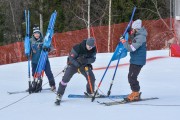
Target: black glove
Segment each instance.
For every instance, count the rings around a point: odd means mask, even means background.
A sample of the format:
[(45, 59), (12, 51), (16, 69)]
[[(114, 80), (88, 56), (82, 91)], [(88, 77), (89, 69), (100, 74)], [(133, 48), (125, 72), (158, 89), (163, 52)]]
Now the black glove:
[(43, 51), (48, 52), (50, 52), (51, 49), (47, 47), (43, 47)]
[(79, 57), (77, 60), (82, 66), (83, 64), (83, 66), (88, 64), (88, 62), (87, 58), (83, 57)]

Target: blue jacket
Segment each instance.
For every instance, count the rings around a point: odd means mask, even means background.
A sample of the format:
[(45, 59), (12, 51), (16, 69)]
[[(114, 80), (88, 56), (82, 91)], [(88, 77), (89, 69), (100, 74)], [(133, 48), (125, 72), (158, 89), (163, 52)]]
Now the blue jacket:
[(33, 35), (32, 36), (30, 40), (31, 51), (32, 59), (32, 63), (38, 64), (38, 61), (42, 50), (43, 42), (43, 37), (41, 34), (40, 37), (38, 40), (35, 39)]
[(146, 42), (147, 32), (145, 28), (143, 26), (140, 30), (139, 28), (136, 33), (132, 36), (131, 37), (132, 43), (130, 44), (127, 42), (126, 42), (123, 44), (126, 49), (130, 52), (130, 64), (143, 65), (147, 64), (146, 63)]

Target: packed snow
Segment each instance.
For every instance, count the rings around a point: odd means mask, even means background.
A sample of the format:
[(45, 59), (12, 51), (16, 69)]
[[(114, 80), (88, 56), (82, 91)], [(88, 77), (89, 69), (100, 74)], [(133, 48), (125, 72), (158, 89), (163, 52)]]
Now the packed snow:
[[(146, 64), (142, 69), (139, 75), (138, 79), (140, 82), (141, 90), (142, 94), (141, 98), (152, 97), (158, 97), (159, 99), (155, 100), (145, 101), (128, 104), (119, 105), (111, 106), (106, 106), (98, 104), (97, 101), (113, 101), (107, 98), (96, 98), (94, 102), (91, 102), (91, 99), (87, 98), (68, 98), (68, 94), (83, 94), (86, 89), (86, 81), (84, 77), (80, 74), (75, 74), (72, 78), (68, 85), (63, 98), (62, 102), (60, 106), (56, 106), (54, 104), (56, 96), (53, 92), (49, 91), (43, 91), (40, 93), (34, 93), (29, 95), (28, 93), (24, 93), (9, 95), (6, 91), (17, 91), (26, 90), (28, 87), (28, 66), (27, 62), (23, 62), (5, 65), (0, 65), (0, 120), (23, 120), (21, 119), (30, 120), (98, 120), (159, 120), (179, 120), (180, 102), (180, 58), (173, 57), (169, 57), (169, 50), (161, 50), (157, 51), (147, 51), (147, 59), (152, 58), (161, 57), (157, 59), (152, 59), (148, 60)], [(127, 57), (120, 60), (120, 62), (111, 92), (112, 96), (113, 95), (127, 94), (131, 92), (127, 78), (128, 70), (130, 66), (125, 64), (129, 62), (129, 54)], [(97, 69), (99, 68), (103, 68), (107, 66), (113, 53), (98, 53), (97, 58), (95, 63), (93, 63), (95, 78), (96, 76), (96, 84), (97, 86), (104, 73), (105, 69)], [(63, 69), (66, 65), (67, 56), (62, 57), (50, 58), (51, 67), (54, 75), (57, 87), (62, 78), (63, 74), (58, 75)], [(108, 68), (108, 70), (106, 75), (101, 84), (99, 93), (103, 94), (107, 94), (112, 78), (114, 73), (115, 67)], [(113, 61), (110, 66), (115, 66), (118, 61)], [(47, 78), (45, 75), (44, 79), (43, 84), (47, 83)], [(42, 87), (47, 88), (50, 86), (47, 84)], [(117, 101), (121, 99), (113, 99)]]

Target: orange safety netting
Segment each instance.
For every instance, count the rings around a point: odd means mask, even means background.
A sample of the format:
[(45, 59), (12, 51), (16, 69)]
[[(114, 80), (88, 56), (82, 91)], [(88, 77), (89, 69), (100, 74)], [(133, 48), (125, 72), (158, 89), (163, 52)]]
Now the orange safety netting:
[[(148, 21), (143, 21), (143, 26), (147, 29), (148, 33), (147, 42), (147, 46), (148, 50), (156, 50), (164, 48), (165, 44), (165, 42), (174, 37), (173, 30), (169, 30), (167, 26), (166, 27), (162, 21), (163, 20), (146, 20)], [(68, 54), (74, 45), (82, 41), (82, 40), (87, 38), (87, 29), (83, 29), (81, 30), (71, 31), (63, 33), (55, 33), (53, 36), (52, 43), (56, 50), (48, 55), (51, 57), (68, 55)], [(18, 42), (4, 46), (0, 46), (0, 65), (5, 64), (19, 62), (27, 60), (24, 54), (24, 43), (22, 42)], [(92, 27), (91, 30), (91, 37), (95, 37), (98, 50), (99, 53), (106, 52), (108, 51), (108, 26), (100, 26), (96, 27)], [(128, 23), (123, 23), (119, 24), (115, 24), (111, 26), (111, 38), (110, 47), (110, 49), (112, 53), (115, 49), (119, 41), (119, 38), (123, 33)], [(168, 26), (170, 22), (170, 19), (164, 19)]]

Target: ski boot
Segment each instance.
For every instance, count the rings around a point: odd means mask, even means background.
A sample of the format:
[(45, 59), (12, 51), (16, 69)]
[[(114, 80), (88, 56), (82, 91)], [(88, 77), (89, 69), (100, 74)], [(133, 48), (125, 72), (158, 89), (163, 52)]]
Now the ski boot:
[(56, 100), (55, 103), (56, 105), (60, 105), (60, 103), (62, 99), (62, 95), (61, 94), (57, 94)]
[(54, 92), (56, 92), (56, 86), (51, 86), (50, 90)]
[(38, 82), (34, 79), (31, 84), (31, 92), (34, 93), (36, 89), (37, 83)]
[(124, 98), (124, 100), (129, 102), (136, 101), (140, 100), (141, 96), (141, 92), (135, 92), (133, 90), (131, 94), (126, 97), (128, 98)]
[(41, 92), (42, 88), (42, 79), (38, 79), (37, 82), (36, 88), (35, 91), (36, 93)]

